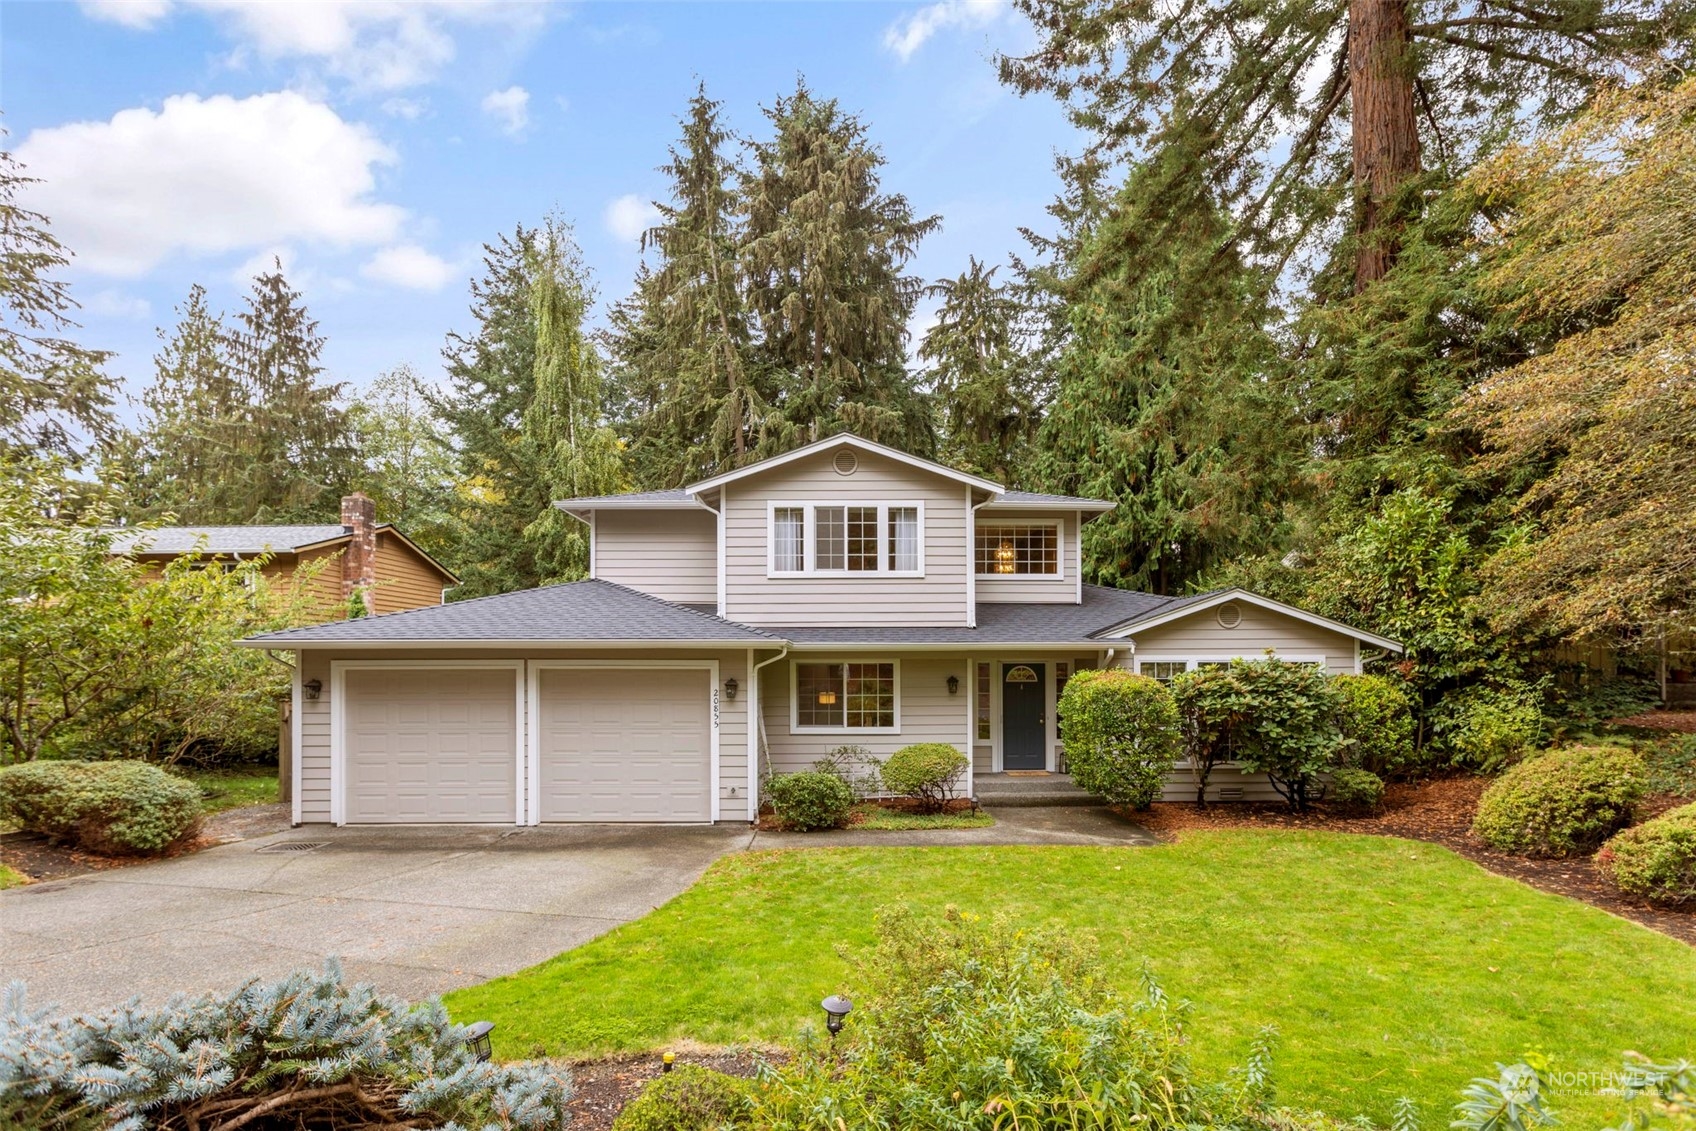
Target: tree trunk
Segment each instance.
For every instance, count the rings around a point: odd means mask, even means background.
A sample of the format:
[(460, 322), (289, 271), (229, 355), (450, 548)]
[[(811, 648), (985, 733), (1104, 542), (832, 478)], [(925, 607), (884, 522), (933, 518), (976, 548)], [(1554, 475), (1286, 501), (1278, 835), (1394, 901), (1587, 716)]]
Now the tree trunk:
[(1420, 149), (1416, 115), (1416, 91), (1411, 52), (1412, 38), (1406, 0), (1349, 0), (1349, 63), (1352, 109), (1353, 179), (1356, 198), (1356, 228), (1358, 239), (1355, 287), (1357, 293), (1387, 274), (1398, 250), (1397, 218), (1390, 214), (1395, 192), (1420, 170)]

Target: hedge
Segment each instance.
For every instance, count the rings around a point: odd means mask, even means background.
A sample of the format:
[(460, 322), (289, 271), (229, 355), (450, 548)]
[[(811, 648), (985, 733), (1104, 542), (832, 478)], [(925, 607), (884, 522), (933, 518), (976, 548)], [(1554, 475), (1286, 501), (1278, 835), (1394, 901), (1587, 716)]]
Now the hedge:
[(149, 764), (133, 761), (89, 762), (67, 761), (40, 761), (0, 768), (0, 816), (16, 821), (22, 827), (91, 852), (107, 855), (156, 855), (194, 836), (198, 831), (203, 814), (199, 787)]

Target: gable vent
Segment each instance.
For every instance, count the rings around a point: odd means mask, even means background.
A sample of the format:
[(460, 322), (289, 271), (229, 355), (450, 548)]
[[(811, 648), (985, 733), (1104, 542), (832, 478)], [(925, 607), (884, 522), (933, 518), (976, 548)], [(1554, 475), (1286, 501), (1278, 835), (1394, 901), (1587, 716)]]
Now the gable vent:
[(856, 453), (852, 449), (844, 448), (838, 450), (834, 456), (832, 462), (834, 470), (839, 474), (844, 476), (853, 474), (857, 470), (858, 462)]
[(1216, 615), (1218, 622), (1223, 628), (1232, 629), (1240, 625), (1242, 618), (1242, 612), (1240, 606), (1234, 602), (1228, 602), (1218, 607)]

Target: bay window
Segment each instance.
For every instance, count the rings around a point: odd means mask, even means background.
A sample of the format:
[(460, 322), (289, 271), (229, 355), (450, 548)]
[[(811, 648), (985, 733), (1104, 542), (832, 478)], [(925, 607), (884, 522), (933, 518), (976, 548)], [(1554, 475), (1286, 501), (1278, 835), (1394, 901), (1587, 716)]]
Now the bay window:
[(846, 574), (923, 575), (922, 504), (821, 504), (781, 503), (770, 506), (768, 575)]

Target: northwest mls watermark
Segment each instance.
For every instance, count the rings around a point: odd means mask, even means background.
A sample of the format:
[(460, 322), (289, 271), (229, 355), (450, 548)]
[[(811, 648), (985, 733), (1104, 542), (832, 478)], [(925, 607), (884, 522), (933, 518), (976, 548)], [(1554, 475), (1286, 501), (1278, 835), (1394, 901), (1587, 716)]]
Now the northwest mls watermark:
[(1669, 1074), (1640, 1069), (1620, 1068), (1585, 1070), (1566, 1070), (1551, 1068), (1539, 1072), (1541, 1093), (1552, 1096), (1622, 1096), (1646, 1089), (1654, 1089), (1670, 1078)]

